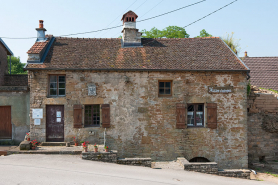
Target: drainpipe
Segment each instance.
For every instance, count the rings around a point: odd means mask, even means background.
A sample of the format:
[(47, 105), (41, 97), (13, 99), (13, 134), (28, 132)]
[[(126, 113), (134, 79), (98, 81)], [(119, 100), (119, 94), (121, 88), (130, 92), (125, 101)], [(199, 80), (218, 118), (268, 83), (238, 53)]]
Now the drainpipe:
[(11, 54), (10, 56), (10, 75), (11, 73)]
[(106, 129), (105, 127), (104, 136), (104, 148), (106, 145), (105, 146), (106, 141), (106, 137), (105, 139), (106, 133)]

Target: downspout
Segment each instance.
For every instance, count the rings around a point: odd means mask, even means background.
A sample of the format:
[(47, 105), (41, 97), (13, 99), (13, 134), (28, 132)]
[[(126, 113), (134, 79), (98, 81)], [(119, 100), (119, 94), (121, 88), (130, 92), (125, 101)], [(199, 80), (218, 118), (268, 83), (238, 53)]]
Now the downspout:
[(10, 75), (11, 73), (11, 54), (10, 56)]
[(250, 78), (250, 75), (248, 71), (247, 73), (247, 80), (251, 79)]

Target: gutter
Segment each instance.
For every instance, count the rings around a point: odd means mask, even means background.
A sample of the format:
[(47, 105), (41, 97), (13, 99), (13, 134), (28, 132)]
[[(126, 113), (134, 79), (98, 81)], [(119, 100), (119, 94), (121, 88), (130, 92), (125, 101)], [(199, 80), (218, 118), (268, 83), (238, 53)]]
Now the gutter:
[(24, 70), (57, 70), (55, 71), (62, 70), (80, 71), (173, 71), (185, 71), (202, 72), (200, 71), (209, 72), (245, 72), (249, 73), (251, 71), (249, 70), (218, 70), (198, 69), (197, 70), (191, 69), (108, 69), (102, 68), (104, 69), (88, 68), (84, 69), (80, 68), (79, 69), (75, 68), (24, 68)]

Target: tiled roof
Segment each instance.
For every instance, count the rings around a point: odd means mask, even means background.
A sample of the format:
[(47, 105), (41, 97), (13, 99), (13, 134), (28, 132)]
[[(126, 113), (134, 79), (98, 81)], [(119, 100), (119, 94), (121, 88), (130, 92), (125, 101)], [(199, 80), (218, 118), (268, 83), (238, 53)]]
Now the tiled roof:
[(210, 38), (193, 38), (171, 39), (148, 39), (142, 38), (142, 43), (143, 47), (136, 47), (122, 48), (121, 43), (121, 39), (116, 38), (110, 39), (93, 39), (71, 38), (61, 38), (57, 37), (51, 47), (43, 64), (34, 64), (30, 63), (25, 67), (28, 69), (34, 68), (55, 69), (88, 69), (111, 70), (248, 70), (248, 69), (221, 39), (216, 37)]
[(27, 53), (29, 54), (33, 53), (31, 54), (38, 54), (43, 50), (50, 40), (51, 38), (51, 36), (46, 35), (47, 40), (43, 42), (35, 42), (35, 44), (29, 49)]
[(243, 61), (250, 69), (250, 75), (251, 85), (254, 85), (258, 87), (262, 87), (264, 88), (278, 90), (278, 57), (245, 57), (244, 56)]

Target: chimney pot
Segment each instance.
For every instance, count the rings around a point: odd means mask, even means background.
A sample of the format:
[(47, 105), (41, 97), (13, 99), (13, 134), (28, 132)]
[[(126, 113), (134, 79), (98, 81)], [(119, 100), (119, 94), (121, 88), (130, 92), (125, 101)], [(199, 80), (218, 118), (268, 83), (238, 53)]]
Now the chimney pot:
[(44, 21), (43, 20), (39, 20), (39, 28), (43, 28), (43, 23)]
[(244, 57), (248, 57), (247, 52), (246, 50), (245, 53)]

